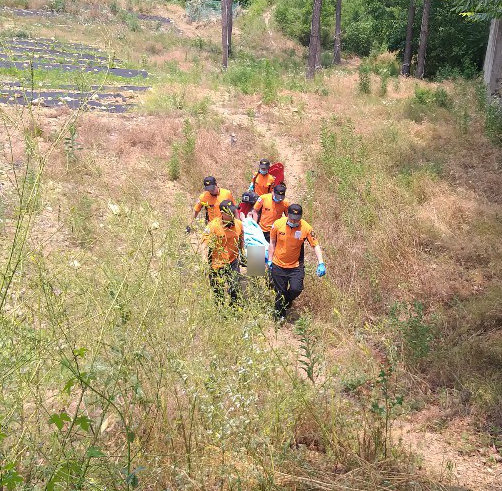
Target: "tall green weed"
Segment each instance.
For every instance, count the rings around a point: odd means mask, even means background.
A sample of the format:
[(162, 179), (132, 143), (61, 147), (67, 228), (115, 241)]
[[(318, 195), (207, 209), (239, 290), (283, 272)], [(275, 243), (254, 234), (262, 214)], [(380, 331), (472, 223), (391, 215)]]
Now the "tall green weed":
[(492, 141), (498, 145), (502, 145), (502, 105), (498, 99), (493, 99), (486, 105), (485, 114), (485, 130), (487, 135)]
[(361, 137), (355, 134), (353, 126), (350, 121), (344, 122), (333, 120), (329, 123), (324, 121), (321, 130), (321, 161), (326, 174), (323, 178), (327, 178), (334, 187), (338, 201), (342, 207), (343, 217), (350, 229), (355, 231), (356, 227), (371, 227), (376, 217), (371, 183), (366, 160), (366, 151), (364, 143)]

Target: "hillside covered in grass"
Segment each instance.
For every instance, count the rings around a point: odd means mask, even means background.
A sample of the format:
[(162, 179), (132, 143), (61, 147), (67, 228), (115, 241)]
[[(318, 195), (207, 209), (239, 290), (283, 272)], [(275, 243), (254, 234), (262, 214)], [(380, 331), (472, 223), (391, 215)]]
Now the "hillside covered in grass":
[[(234, 20), (233, 56), (226, 71), (221, 69), (221, 29), (217, 20), (189, 23), (182, 5), (164, 2), (62, 2), (48, 14), (19, 15), (14, 9), (44, 9), (50, 2), (9, 2), (0, 13), (0, 46), (5, 60), (19, 65), (1, 66), (0, 193), (0, 489), (17, 490), (215, 490), (429, 490), (462, 489), (496, 491), (502, 481), (502, 162), (500, 110), (486, 102), (480, 81), (461, 77), (434, 82), (400, 77), (397, 54), (374, 49), (368, 57), (345, 56), (342, 65), (325, 67), (311, 80), (305, 80), (305, 48), (276, 23), (280, 5), (254, 1)], [(273, 295), (263, 278), (243, 277), (243, 300), (237, 309), (215, 305), (201, 242), (204, 220), (196, 221), (191, 234), (185, 233), (205, 175), (213, 175), (238, 198), (246, 189), (261, 157), (285, 163), (288, 198), (303, 205), (306, 220), (313, 225), (323, 249), (328, 274), (317, 279), (314, 254), (306, 252), (306, 286), (285, 326), (272, 320)]]

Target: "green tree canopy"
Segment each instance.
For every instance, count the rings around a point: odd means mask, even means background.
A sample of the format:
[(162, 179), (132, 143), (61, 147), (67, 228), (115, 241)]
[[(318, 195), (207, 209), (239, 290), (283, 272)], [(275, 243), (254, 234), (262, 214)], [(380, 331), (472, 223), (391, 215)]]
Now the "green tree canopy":
[[(477, 70), (481, 70), (488, 37), (488, 19), (482, 19), (478, 22), (472, 22), (465, 16), (459, 15), (461, 2), (465, 5), (468, 0), (437, 0), (432, 3), (430, 22), (430, 33), (427, 50), (426, 77), (434, 76), (440, 72), (445, 73), (452, 72), (473, 75)], [(372, 49), (387, 49), (402, 54), (404, 50), (409, 0), (344, 0), (342, 10), (342, 50), (366, 57)], [(284, 33), (307, 45), (309, 37), (312, 8), (312, 0), (278, 0), (274, 17)], [(324, 0), (322, 10), (322, 44), (327, 49), (331, 49), (333, 41), (336, 0)], [(417, 0), (417, 13), (415, 17), (413, 47), (417, 50), (421, 18), (422, 0)]]
[(484, 21), (495, 18), (502, 18), (502, 2), (499, 0), (455, 0), (455, 4), (454, 10), (464, 16), (470, 18)]

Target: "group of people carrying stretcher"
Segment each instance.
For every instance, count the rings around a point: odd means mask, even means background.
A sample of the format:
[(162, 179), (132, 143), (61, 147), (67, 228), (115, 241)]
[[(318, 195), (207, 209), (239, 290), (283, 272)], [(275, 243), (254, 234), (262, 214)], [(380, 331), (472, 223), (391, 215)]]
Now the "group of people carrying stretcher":
[(215, 178), (210, 176), (203, 179), (204, 190), (194, 207), (194, 220), (204, 208), (207, 224), (202, 239), (208, 247), (208, 256), (210, 263), (209, 279), (218, 303), (223, 301), (225, 288), (227, 285), (231, 303), (235, 302), (239, 295), (239, 281), (240, 265), (244, 258), (248, 257), (248, 274), (251, 245), (264, 246), (266, 265), (276, 293), (274, 314), (277, 321), (283, 321), (289, 308), (302, 291), (305, 273), (304, 268), (304, 244), (306, 240), (313, 247), (318, 261), (317, 276), (325, 276), (326, 270), (321, 249), (311, 226), (302, 218), (303, 212), (301, 205), (292, 203), (286, 198), (286, 186), (281, 178), (277, 179), (270, 171), (271, 165), (268, 160), (262, 159), (247, 192), (243, 193), (241, 203), (238, 207), (230, 191), (219, 187)]

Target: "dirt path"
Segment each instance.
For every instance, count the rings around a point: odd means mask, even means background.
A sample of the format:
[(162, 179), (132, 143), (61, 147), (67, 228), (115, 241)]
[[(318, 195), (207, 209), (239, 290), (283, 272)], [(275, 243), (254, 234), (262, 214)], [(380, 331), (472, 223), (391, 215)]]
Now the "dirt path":
[(459, 448), (463, 443), (464, 433), (461, 428), (451, 428), (443, 433), (429, 431), (423, 421), (423, 414), (431, 412), (430, 408), (414, 416), (412, 421), (404, 421), (396, 427), (394, 436), (401, 441), (404, 448), (418, 456), (421, 462), (421, 468), (429, 477), (433, 476), (443, 484), (456, 487), (460, 490), (485, 491), (502, 491), (502, 463), (496, 461), (501, 457), (487, 448), (483, 455), (482, 448), (475, 448), (467, 454), (461, 452)]
[[(301, 148), (283, 135), (283, 131), (280, 125), (260, 120), (261, 109), (257, 111), (257, 116), (251, 119), (248, 115), (235, 112), (225, 104), (225, 98), (221, 98), (220, 103), (212, 107), (233, 126), (252, 126), (259, 135), (275, 145), (279, 160), (285, 167), (285, 180), (287, 187), (287, 195), (290, 200), (295, 201), (299, 200), (303, 192), (305, 179), (304, 166), (304, 158)], [(278, 352), (289, 352), (286, 358), (289, 367), (303, 377), (304, 373), (300, 369), (300, 342), (294, 331), (294, 325), (288, 322), (277, 330), (271, 329), (266, 333), (267, 341), (270, 347)]]
[(298, 146), (282, 135), (282, 130), (280, 126), (272, 123), (261, 121), (259, 116), (252, 119), (245, 114), (235, 113), (224, 105), (220, 104), (213, 107), (216, 111), (234, 126), (254, 126), (257, 133), (269, 142), (274, 144), (277, 150), (279, 161), (283, 163), (285, 167), (285, 180), (288, 189), (287, 196), (294, 201), (299, 199), (303, 191), (303, 184), (305, 180), (305, 175), (303, 166), (304, 158), (302, 151)]

